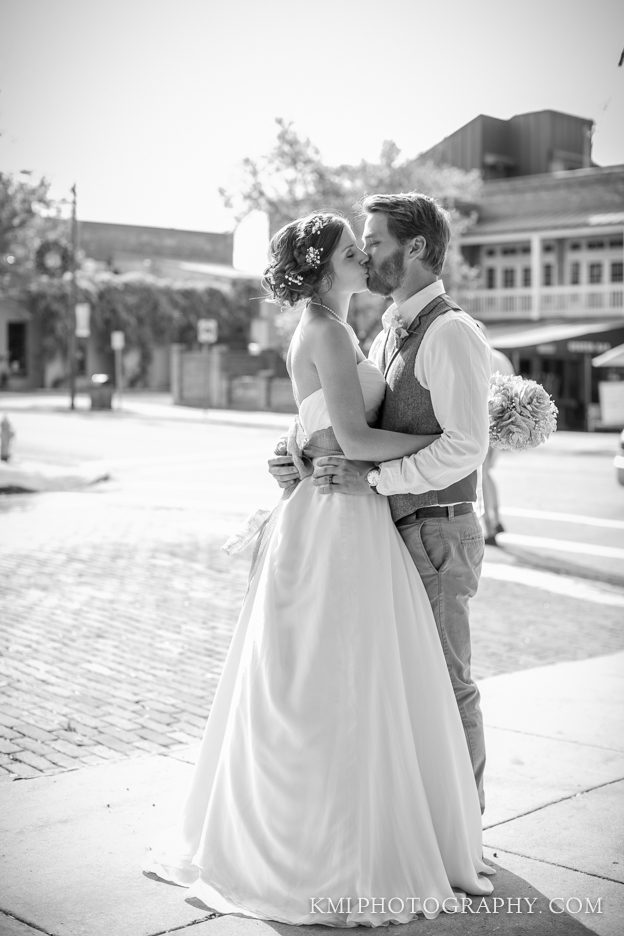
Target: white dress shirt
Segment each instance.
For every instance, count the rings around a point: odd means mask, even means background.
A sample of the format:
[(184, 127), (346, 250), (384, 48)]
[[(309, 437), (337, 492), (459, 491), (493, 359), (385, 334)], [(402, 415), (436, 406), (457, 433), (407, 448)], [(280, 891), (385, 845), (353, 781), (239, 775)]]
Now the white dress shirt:
[[(482, 465), (488, 449), (489, 420), (487, 403), (491, 368), (491, 352), (485, 337), (473, 319), (464, 312), (451, 310), (436, 319), (426, 332), (415, 359), (414, 374), (419, 383), (430, 393), (435, 416), (442, 429), (441, 436), (424, 449), (413, 455), (382, 463), (377, 491), (385, 495), (404, 493), (418, 494), (443, 489), (465, 477)], [(407, 328), (429, 303), (444, 292), (443, 280), (437, 280), (398, 305), (393, 304), (382, 317), (383, 330), (374, 340), (368, 357), (382, 369), (382, 352), (389, 323), (398, 314)]]

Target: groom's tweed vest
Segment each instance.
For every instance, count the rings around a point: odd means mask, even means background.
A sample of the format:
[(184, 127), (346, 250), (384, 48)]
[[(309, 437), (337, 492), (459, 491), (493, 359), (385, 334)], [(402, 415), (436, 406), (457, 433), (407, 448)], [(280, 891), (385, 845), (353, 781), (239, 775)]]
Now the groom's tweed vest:
[[(394, 331), (388, 330), (383, 351), (382, 363), (387, 389), (377, 425), (383, 429), (415, 434), (434, 434), (442, 432), (442, 428), (436, 419), (429, 392), (419, 383), (414, 374), (415, 359), (426, 332), (436, 319), (451, 310), (462, 310), (446, 295), (440, 295), (428, 304), (409, 327), (407, 336), (397, 344)], [(434, 490), (419, 494), (401, 494), (389, 496), (392, 518), (396, 522), (421, 507), (476, 501), (477, 470), (442, 490)]]

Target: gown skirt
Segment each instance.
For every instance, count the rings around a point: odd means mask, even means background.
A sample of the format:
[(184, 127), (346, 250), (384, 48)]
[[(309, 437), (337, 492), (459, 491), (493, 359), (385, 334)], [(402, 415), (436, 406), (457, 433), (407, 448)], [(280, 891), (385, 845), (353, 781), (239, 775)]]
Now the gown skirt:
[(480, 808), (467, 745), (430, 604), (412, 560), (392, 520), (386, 497), (322, 495), (307, 477), (277, 506), (263, 553), (252, 576), (219, 683), (176, 834), (148, 862), (146, 870), (184, 886), (212, 910), (293, 924), (322, 924), (339, 927), (407, 922), (420, 913), (430, 918), (456, 905), (457, 894), (486, 895), (492, 892), (491, 868), (483, 862)]

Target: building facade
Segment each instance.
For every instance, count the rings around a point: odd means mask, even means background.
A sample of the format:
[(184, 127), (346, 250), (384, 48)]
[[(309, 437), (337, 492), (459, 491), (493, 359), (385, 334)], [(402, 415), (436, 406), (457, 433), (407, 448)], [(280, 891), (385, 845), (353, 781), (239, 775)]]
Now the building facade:
[(466, 260), (479, 272), (471, 290), (461, 297), (465, 309), (487, 325), (491, 342), (511, 358), (517, 372), (541, 382), (555, 398), (560, 411), (559, 426), (568, 429), (615, 428), (605, 423), (600, 407), (600, 381), (617, 376), (592, 369), (592, 358), (624, 342), (624, 165), (600, 168), (591, 162), (592, 121), (551, 111), (520, 115), (506, 122), (481, 115), (421, 156), (437, 163), (479, 170), (484, 178), (481, 198), (474, 208), (475, 224), (462, 236), (461, 245)]
[(480, 115), (422, 154), (421, 159), (431, 161), (438, 165), (451, 165), (468, 171), (477, 169), (485, 180), (516, 177), (592, 167), (591, 140), (594, 126), (592, 120), (549, 110), (517, 115), (506, 121), (486, 115)]
[[(237, 281), (255, 279), (237, 270), (233, 266), (234, 235), (230, 232), (201, 232), (108, 223), (81, 221), (78, 225), (78, 267), (86, 272), (107, 271), (120, 274), (134, 272), (147, 274), (159, 278), (197, 285), (208, 285), (228, 294)], [(59, 356), (42, 364), (41, 336), (25, 305), (15, 298), (0, 295), (0, 388), (19, 390), (60, 385), (67, 382), (67, 362)], [(76, 344), (76, 371), (79, 385), (88, 383), (90, 373), (104, 367), (90, 338), (78, 338)], [(149, 378), (150, 387), (161, 389), (168, 388), (170, 379), (170, 347), (155, 347)]]

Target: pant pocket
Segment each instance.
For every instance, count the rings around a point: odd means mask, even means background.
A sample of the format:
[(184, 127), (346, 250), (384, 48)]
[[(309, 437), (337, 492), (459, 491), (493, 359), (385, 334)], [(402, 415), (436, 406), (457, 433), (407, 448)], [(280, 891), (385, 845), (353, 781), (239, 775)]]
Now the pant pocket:
[(443, 526), (438, 520), (426, 520), (420, 525), (419, 536), (423, 554), (432, 570), (436, 574), (440, 574), (449, 561), (451, 553), (450, 545), (444, 534)]

